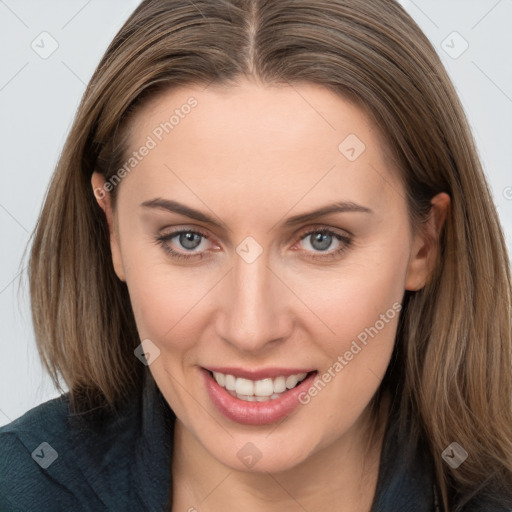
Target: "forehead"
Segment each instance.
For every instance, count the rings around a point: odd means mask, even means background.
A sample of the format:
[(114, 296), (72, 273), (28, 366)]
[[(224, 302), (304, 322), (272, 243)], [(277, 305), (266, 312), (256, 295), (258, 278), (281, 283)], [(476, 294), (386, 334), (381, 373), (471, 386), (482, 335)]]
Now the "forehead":
[(399, 191), (398, 174), (393, 168), (381, 136), (375, 124), (361, 109), (342, 97), (317, 84), (268, 86), (242, 81), (239, 86), (193, 86), (177, 88), (160, 94), (148, 102), (130, 122), (130, 153), (146, 146), (152, 146), (137, 163), (135, 171), (130, 173), (129, 180), (140, 196), (179, 190), (188, 184), (197, 195), (208, 196), (212, 183), (222, 183), (232, 198), (243, 196), (245, 204), (261, 205), (262, 196), (283, 200), (283, 194), (296, 200), (307, 193), (304, 200), (314, 202), (316, 195), (325, 196), (326, 192), (344, 199), (383, 201)]
[(304, 149), (312, 147), (318, 148), (320, 141), (326, 149), (339, 151), (338, 145), (345, 136), (351, 134), (357, 135), (369, 144), (381, 144), (378, 132), (368, 136), (374, 129), (374, 125), (363, 111), (343, 97), (317, 84), (304, 83), (299, 85), (262, 85), (243, 80), (238, 86), (218, 85), (180, 87), (161, 93), (146, 104), (131, 123), (132, 142), (137, 143), (144, 136), (151, 133), (158, 139), (172, 133), (173, 140), (185, 142), (191, 134), (200, 134), (202, 145), (213, 142), (221, 149), (229, 148), (229, 154), (234, 153), (233, 140), (238, 143), (237, 148), (256, 151), (258, 155), (273, 151), (299, 150), (297, 142), (308, 143)]

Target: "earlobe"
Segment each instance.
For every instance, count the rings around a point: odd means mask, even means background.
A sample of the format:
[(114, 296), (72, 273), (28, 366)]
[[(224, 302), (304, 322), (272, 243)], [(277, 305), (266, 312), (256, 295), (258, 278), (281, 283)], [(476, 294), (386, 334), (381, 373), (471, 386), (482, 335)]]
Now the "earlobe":
[(431, 201), (431, 209), (429, 217), (425, 223), (415, 236), (413, 243), (406, 280), (405, 290), (416, 291), (422, 289), (428, 281), (434, 269), (439, 251), (439, 238), (447, 216), (449, 211), (450, 203), (450, 196), (444, 192), (436, 195)]
[(95, 197), (99, 205), (105, 213), (110, 235), (110, 242), (113, 264), (116, 274), (121, 281), (125, 281), (124, 267), (123, 267), (118, 237), (115, 227), (115, 223), (110, 194), (106, 191), (104, 186), (106, 181), (104, 176), (97, 172), (93, 172), (91, 179), (91, 183)]

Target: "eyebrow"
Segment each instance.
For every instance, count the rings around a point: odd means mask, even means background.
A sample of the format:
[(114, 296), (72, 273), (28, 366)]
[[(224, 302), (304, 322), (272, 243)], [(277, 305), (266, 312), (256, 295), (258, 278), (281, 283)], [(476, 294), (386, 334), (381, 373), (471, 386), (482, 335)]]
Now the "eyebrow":
[[(213, 226), (217, 226), (229, 231), (225, 223), (205, 213), (173, 200), (157, 198), (142, 202), (140, 206), (146, 208), (161, 209), (186, 216), (190, 218)], [(370, 208), (351, 202), (338, 202), (323, 207), (310, 212), (293, 216), (287, 219), (283, 224), (288, 227), (307, 222), (332, 213), (355, 212), (373, 214), (374, 212)]]

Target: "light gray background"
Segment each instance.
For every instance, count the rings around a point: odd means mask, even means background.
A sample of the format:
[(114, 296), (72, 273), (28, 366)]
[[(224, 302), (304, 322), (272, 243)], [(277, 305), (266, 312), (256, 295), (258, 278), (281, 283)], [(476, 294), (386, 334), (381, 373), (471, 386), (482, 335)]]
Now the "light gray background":
[[(33, 336), (28, 297), (22, 254), (35, 224), (49, 180), (86, 84), (111, 39), (140, 1), (132, 0), (0, 0), (0, 169), (1, 177), (0, 200), (0, 425), (6, 424), (36, 405), (58, 395), (41, 368)], [(423, 29), (439, 52), (453, 80), (467, 112), (507, 238), (508, 248), (512, 247), (512, 0), (402, 0), (403, 5)], [(57, 46), (51, 55), (45, 55)]]

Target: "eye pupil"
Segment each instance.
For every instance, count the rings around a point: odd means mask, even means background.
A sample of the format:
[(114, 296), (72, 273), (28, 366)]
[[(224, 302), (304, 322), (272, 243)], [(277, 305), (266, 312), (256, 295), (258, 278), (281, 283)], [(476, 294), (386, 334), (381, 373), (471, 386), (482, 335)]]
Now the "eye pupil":
[[(312, 246), (316, 249), (320, 251), (322, 251), (327, 250), (330, 246), (332, 242), (332, 235), (327, 234), (325, 233), (321, 233), (320, 232), (312, 236)], [(319, 242), (319, 244), (315, 246), (316, 242)]]
[(195, 233), (189, 232), (178, 235), (180, 236), (179, 237), (179, 241), (182, 246), (187, 249), (195, 249), (200, 244), (201, 240), (201, 236)]

